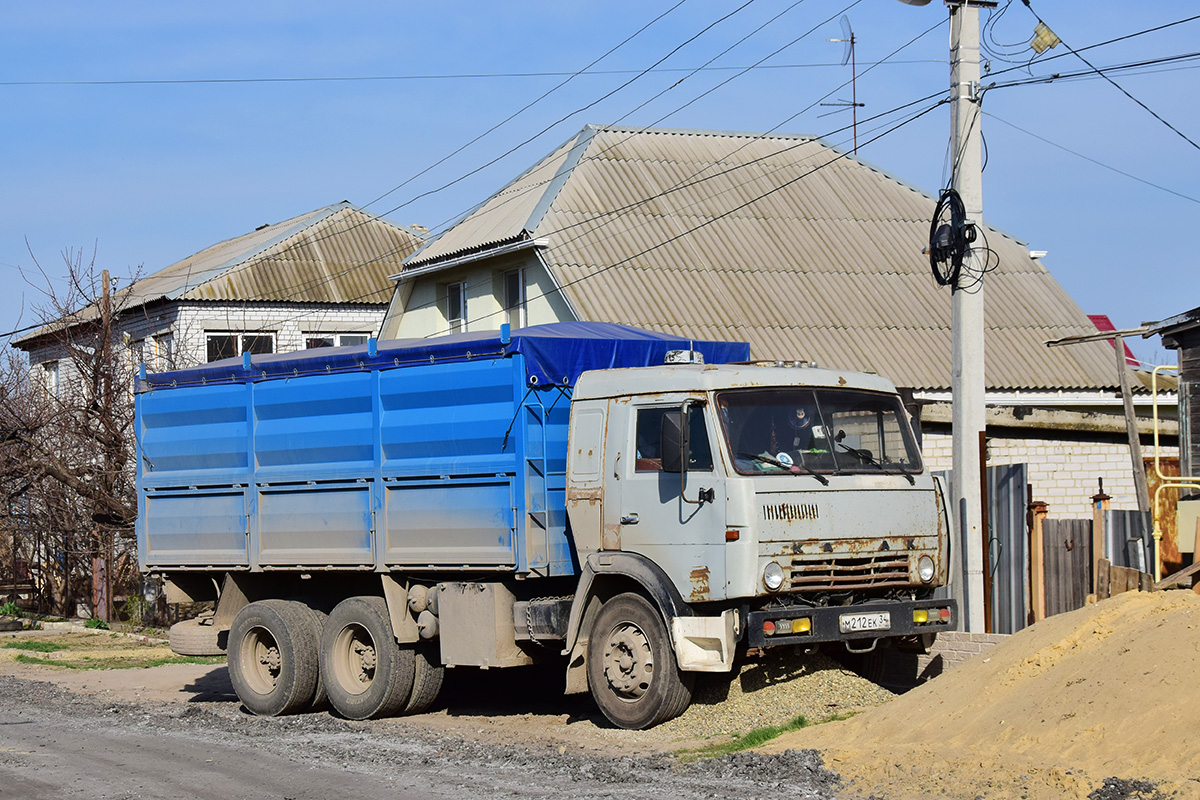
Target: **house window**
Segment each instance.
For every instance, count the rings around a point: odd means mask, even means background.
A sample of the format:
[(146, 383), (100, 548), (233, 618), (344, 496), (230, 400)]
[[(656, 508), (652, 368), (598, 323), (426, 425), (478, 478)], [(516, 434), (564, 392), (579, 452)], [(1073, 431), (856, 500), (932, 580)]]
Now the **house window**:
[(165, 333), (154, 336), (152, 341), (154, 364), (155, 369), (160, 371), (175, 369), (173, 334)]
[(464, 283), (446, 284), (446, 295), (444, 312), (449, 332), (456, 333), (464, 331), (466, 327), (466, 317), (467, 307), (466, 288)]
[(305, 333), (305, 349), (311, 349), (329, 347), (344, 347), (361, 345), (366, 343), (370, 335), (366, 333)]
[(514, 329), (526, 326), (526, 292), (525, 269), (517, 269), (503, 273), (503, 307), (505, 311), (505, 321)]
[(233, 332), (206, 333), (207, 353), (207, 360), (210, 362), (237, 356), (244, 353), (249, 353), (253, 355), (268, 354), (274, 352), (274, 333), (233, 333)]
[(60, 395), (60, 366), (58, 361), (52, 361), (43, 363), (43, 379), (45, 388), (50, 395), (56, 397)]

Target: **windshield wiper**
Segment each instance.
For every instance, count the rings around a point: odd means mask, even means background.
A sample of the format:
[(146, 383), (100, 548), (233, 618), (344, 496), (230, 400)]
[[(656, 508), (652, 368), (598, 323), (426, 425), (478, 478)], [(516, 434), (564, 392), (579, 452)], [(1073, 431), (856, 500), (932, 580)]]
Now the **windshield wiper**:
[(773, 465), (785, 470), (792, 472), (802, 472), (810, 475), (815, 478), (823, 485), (828, 485), (828, 480), (822, 475), (803, 464), (802, 460), (800, 464), (787, 464), (779, 460), (769, 456), (746, 453), (739, 453), (738, 457)]
[(903, 469), (895, 470), (886, 469), (883, 464), (876, 460), (868, 451), (855, 448), (845, 444), (840, 440), (835, 440), (837, 445), (860, 460), (876, 467), (885, 474), (899, 474), (904, 476), (911, 485), (915, 485), (915, 480), (911, 474)]

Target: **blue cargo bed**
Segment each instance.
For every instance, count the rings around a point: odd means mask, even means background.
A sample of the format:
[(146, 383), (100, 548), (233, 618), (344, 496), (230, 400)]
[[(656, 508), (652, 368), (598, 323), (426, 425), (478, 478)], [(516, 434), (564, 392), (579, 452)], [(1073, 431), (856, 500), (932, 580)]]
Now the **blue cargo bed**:
[[(660, 364), (668, 350), (688, 348), (689, 340), (608, 324), (559, 323), (507, 333), (465, 334), (428, 340), (396, 341), (221, 361), (188, 370), (140, 376), (135, 399), (138, 467), (138, 545), (142, 568), (159, 571), (185, 569), (265, 570), (270, 569), (459, 570), (563, 576), (577, 571), (565, 513), (566, 454), (571, 388), (583, 370)], [(747, 344), (697, 341), (693, 346), (711, 363), (747, 360)]]

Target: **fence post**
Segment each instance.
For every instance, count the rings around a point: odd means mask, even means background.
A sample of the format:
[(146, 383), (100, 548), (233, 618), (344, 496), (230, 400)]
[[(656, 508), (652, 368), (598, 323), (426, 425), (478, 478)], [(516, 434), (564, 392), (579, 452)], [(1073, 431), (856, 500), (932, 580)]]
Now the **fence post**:
[(1097, 594), (1099, 590), (1099, 569), (1100, 561), (1105, 558), (1104, 545), (1106, 541), (1106, 512), (1110, 506), (1111, 497), (1104, 492), (1103, 483), (1102, 476), (1099, 480), (1099, 492), (1092, 497), (1093, 507), (1092, 542), (1092, 593)]
[(1045, 592), (1045, 578), (1043, 524), (1050, 508), (1046, 502), (1030, 500), (1029, 511), (1031, 516), (1030, 533), (1030, 590), (1031, 622), (1035, 623), (1045, 618), (1046, 613)]

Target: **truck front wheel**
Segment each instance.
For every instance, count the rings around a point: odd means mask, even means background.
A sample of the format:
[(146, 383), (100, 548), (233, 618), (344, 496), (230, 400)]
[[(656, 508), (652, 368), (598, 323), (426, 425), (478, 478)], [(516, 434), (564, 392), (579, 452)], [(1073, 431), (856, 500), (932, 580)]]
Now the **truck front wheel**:
[(321, 638), (321, 676), (330, 704), (337, 713), (349, 719), (360, 720), (394, 715), (405, 709), (414, 687), (415, 663), (413, 648), (398, 646), (391, 627), (389, 614), (385, 601), (380, 597), (362, 596), (347, 599), (338, 604), (325, 621)]
[(301, 603), (273, 599), (250, 603), (238, 613), (230, 630), (228, 650), (228, 667), (232, 684), (243, 705), (254, 714), (265, 716), (289, 714), (309, 709), (316, 695), (319, 680), (318, 661), (318, 639), (310, 610)]
[(603, 714), (616, 726), (627, 729), (643, 729), (651, 727), (681, 714), (691, 702), (694, 675), (680, 672), (662, 618), (648, 600), (638, 594), (627, 593), (616, 596), (603, 605), (589, 636), (587, 652), (587, 672), (591, 693)]

